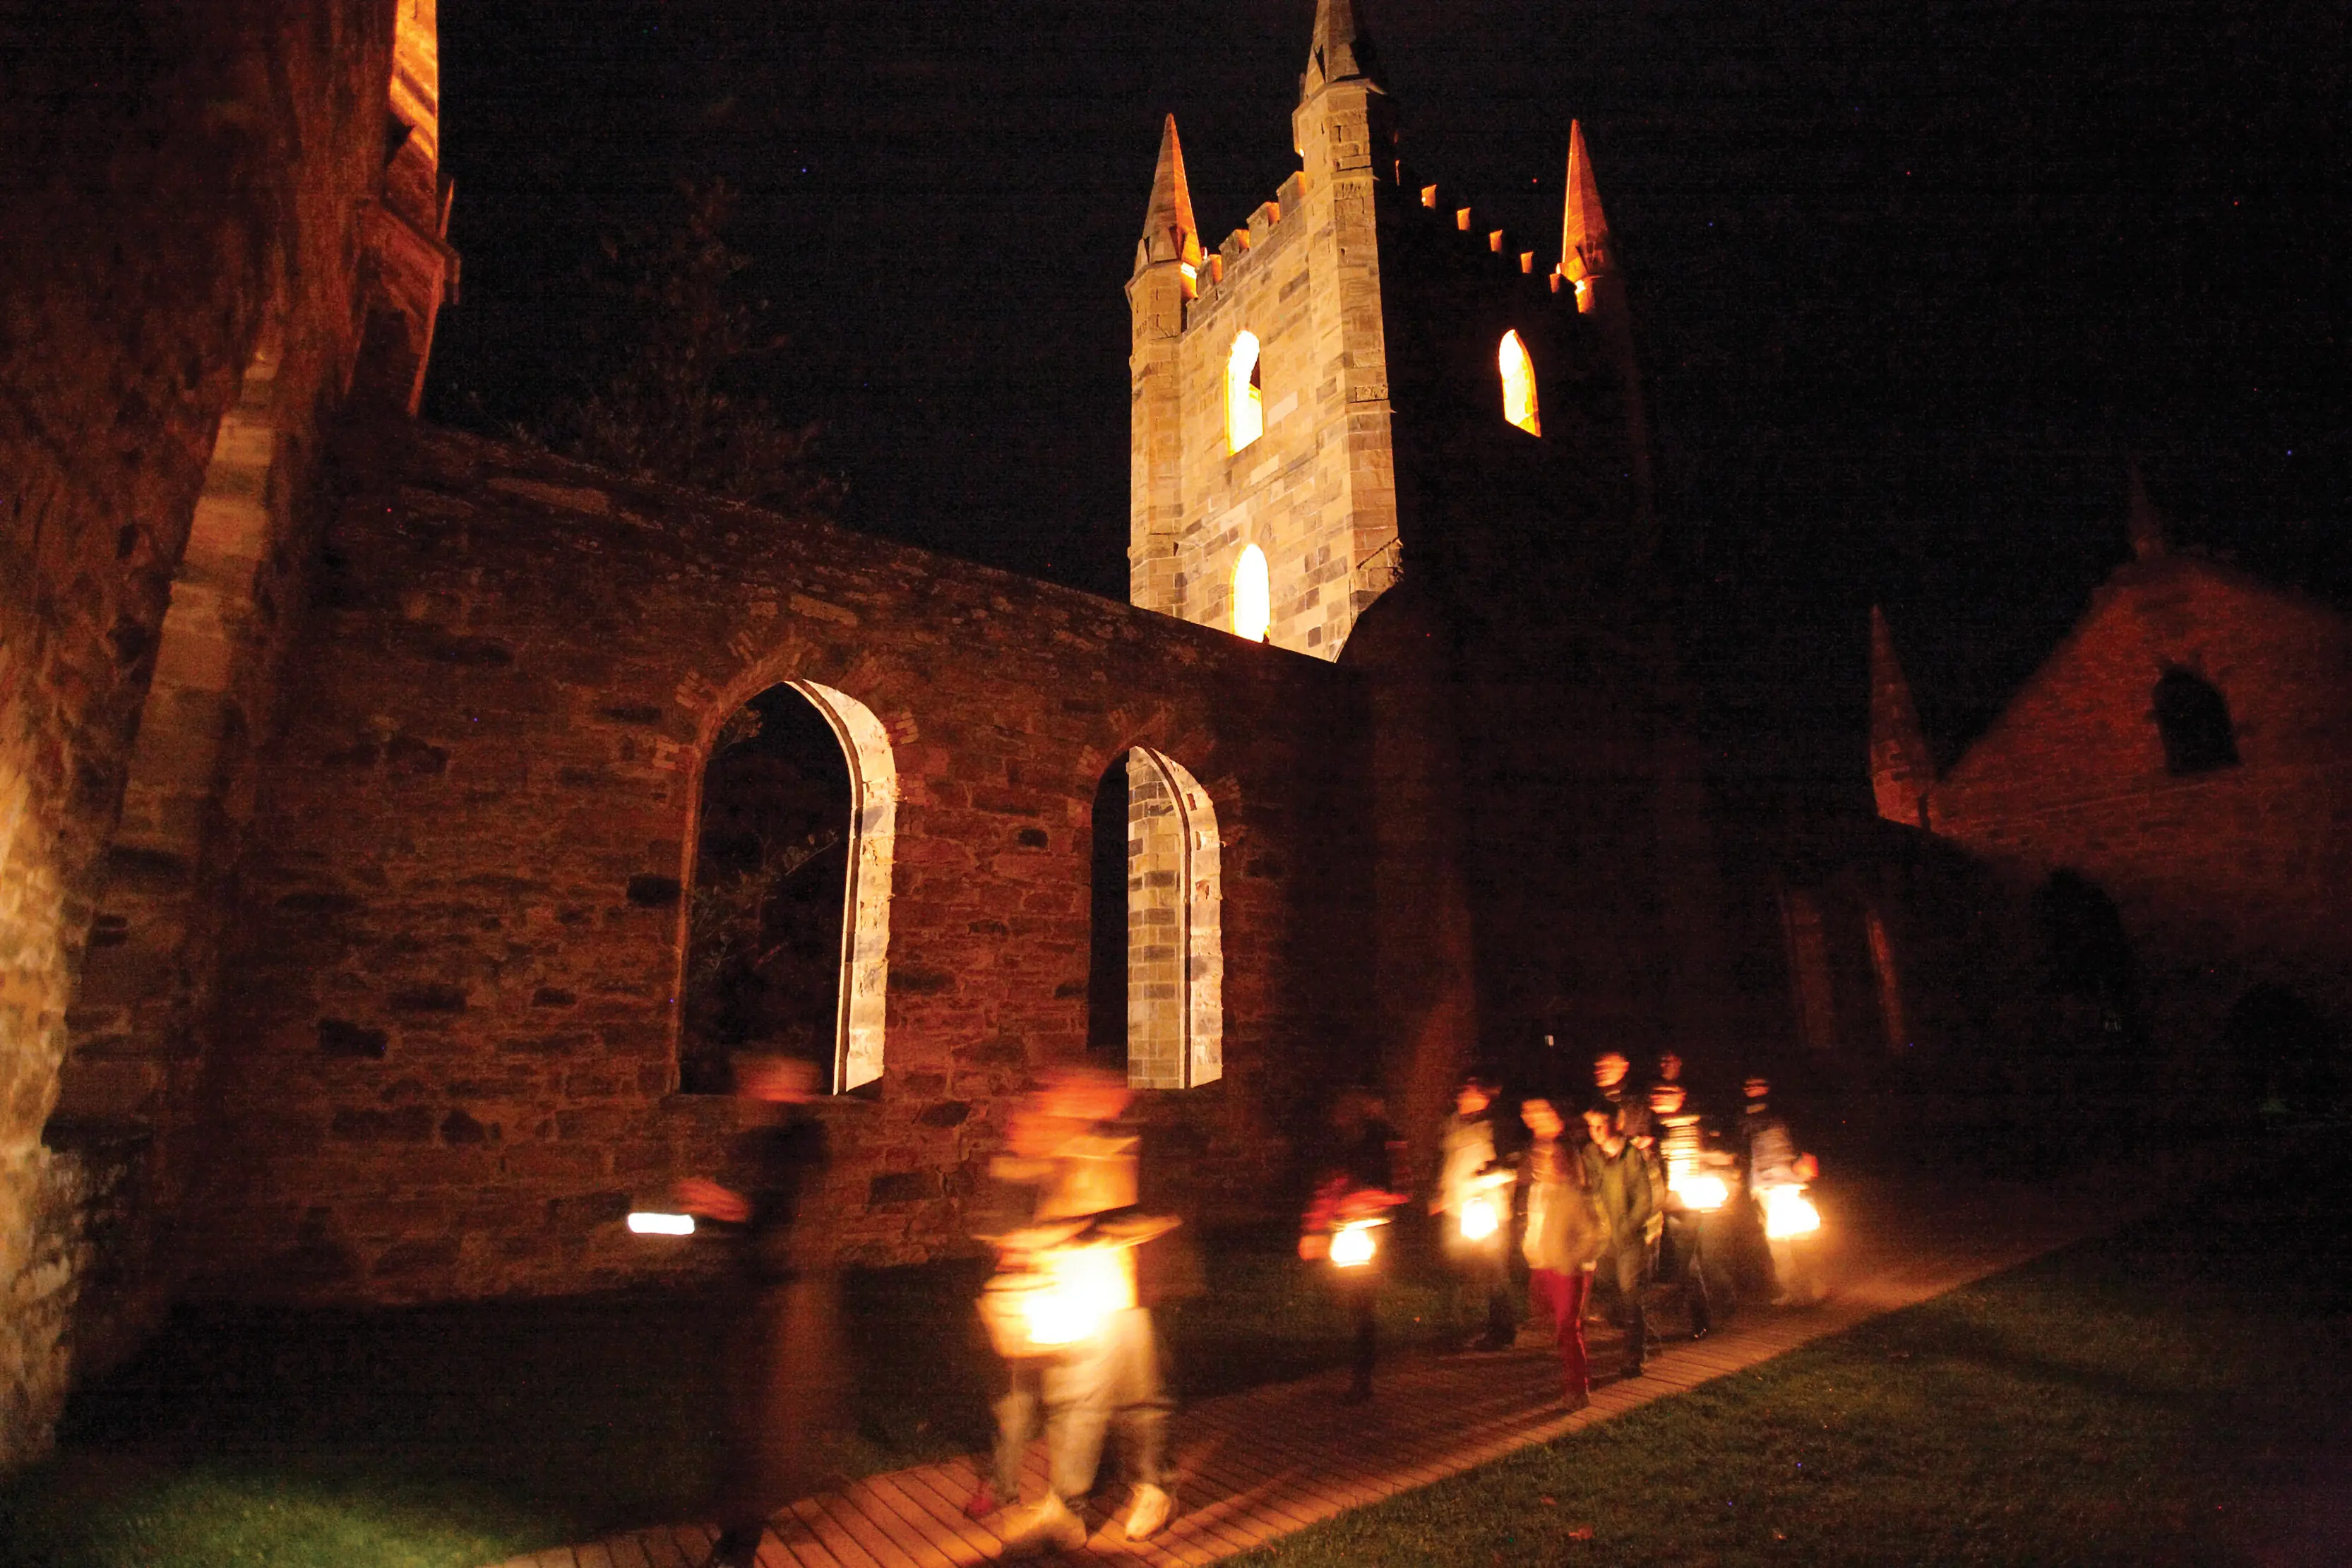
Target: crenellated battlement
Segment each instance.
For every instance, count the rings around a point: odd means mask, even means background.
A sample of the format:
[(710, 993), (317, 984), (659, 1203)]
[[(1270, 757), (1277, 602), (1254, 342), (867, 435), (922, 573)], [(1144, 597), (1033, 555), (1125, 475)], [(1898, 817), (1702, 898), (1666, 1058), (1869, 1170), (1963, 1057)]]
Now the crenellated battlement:
[[(1392, 413), (1410, 405), (1428, 440), (1481, 442), (1491, 426), (1543, 440), (1541, 409), (1591, 362), (1590, 337), (1569, 330), (1563, 319), (1609, 299), (1606, 236), (1578, 134), (1570, 134), (1570, 192), (1557, 262), (1413, 174), (1396, 155), (1391, 107), (1370, 43), (1347, 0), (1322, 0), (1292, 129), (1302, 166), (1211, 250), (1200, 240), (1173, 120), (1168, 120), (1132, 277), (1130, 594), (1136, 604), (1230, 631), (1244, 570), (1254, 605), (1261, 570), (1271, 608), (1265, 640), (1316, 657), (1337, 658), (1360, 614), (1397, 580), (1402, 555)], [(1409, 368), (1392, 362), (1391, 337), (1412, 345)], [(1606, 341), (1630, 354), (1630, 333)]]

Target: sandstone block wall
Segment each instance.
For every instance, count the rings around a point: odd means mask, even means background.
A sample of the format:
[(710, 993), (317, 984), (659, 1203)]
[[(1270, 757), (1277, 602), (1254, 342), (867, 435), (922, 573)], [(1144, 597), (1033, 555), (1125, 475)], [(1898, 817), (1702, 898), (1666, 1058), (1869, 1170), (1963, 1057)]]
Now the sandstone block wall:
[[(1139, 601), (1210, 626), (1231, 626), (1234, 570), (1244, 548), (1255, 543), (1268, 558), (1273, 600), (1269, 642), (1335, 659), (1357, 619), (1421, 548), (1453, 549), (1464, 523), (1474, 539), (1510, 534), (1520, 511), (1631, 514), (1624, 399), (1592, 325), (1512, 247), (1441, 201), (1425, 206), (1409, 172), (1365, 161), (1362, 104), (1315, 117), (1328, 144), (1224, 242), (1170, 353), (1178, 407), (1173, 422), (1139, 420), (1136, 434), (1137, 507), (1159, 500), (1158, 469), (1174, 468), (1173, 575), (1138, 574)], [(1241, 452), (1228, 450), (1226, 365), (1242, 331), (1259, 340), (1265, 434)], [(1540, 439), (1504, 425), (1498, 348), (1516, 329), (1535, 362), (1545, 423)], [(1444, 488), (1484, 498), (1487, 509), (1413, 532), (1415, 496)]]
[[(1305, 166), (1222, 242), (1199, 279), (1199, 297), (1181, 308), (1173, 350), (1139, 340), (1135, 441), (1135, 549), (1172, 552), (1174, 570), (1153, 559), (1133, 562), (1138, 603), (1207, 625), (1231, 628), (1234, 568), (1253, 543), (1266, 556), (1273, 612), (1266, 640), (1277, 646), (1335, 659), (1357, 616), (1395, 577), (1396, 497), (1389, 436), (1390, 390), (1383, 347), (1381, 248), (1375, 240), (1381, 178), (1370, 147), (1386, 141), (1384, 102), (1359, 81), (1328, 86), (1297, 111)], [(1264, 433), (1239, 452), (1230, 450), (1226, 373), (1235, 341), (1244, 330), (1258, 340)]]
[(629, 1237), (621, 1216), (683, 1174), (728, 1168), (735, 1103), (674, 1094), (681, 909), (701, 764), (719, 721), (752, 694), (786, 678), (820, 683), (871, 709), (887, 734), (898, 781), (883, 1071), (872, 1092), (827, 1103), (838, 1159), (826, 1198), (836, 1253), (846, 1260), (905, 1261), (961, 1246), (961, 1197), (1001, 1135), (1004, 1101), (1038, 1061), (1085, 1050), (1091, 802), (1105, 768), (1139, 743), (1182, 765), (1213, 800), (1222, 854), (1223, 1080), (1153, 1099), (1210, 1212), (1261, 1211), (1282, 1188), (1288, 1134), (1360, 1037), (1362, 893), (1348, 872), (1356, 683), (1326, 664), (1056, 588), (446, 434), (371, 429), (349, 442), (329, 580), (283, 739), (268, 765), (209, 1066), (211, 1178), (193, 1212), (191, 1261), (200, 1291), (378, 1301), (596, 1287), (698, 1264), (697, 1249)]
[(41, 1135), (56, 1095), (77, 976), (165, 613), (218, 424), (268, 319), (283, 319), (298, 407), (333, 397), (350, 361), (358, 207), (379, 183), (393, 19), (390, 0), (226, 0), (197, 8), (138, 0), (100, 0), (27, 17), (10, 41), (16, 71), (0, 110), (16, 170), (0, 213), (0, 1466), (40, 1449), (64, 1387), (56, 1338), (75, 1276), (37, 1236), (72, 1230), (41, 1219), (59, 1192)]
[[(2352, 623), (2330, 609), (2192, 557), (2169, 556), (2126, 567), (2098, 593), (2089, 615), (1927, 799), (1927, 827), (2030, 883), (2064, 866), (2088, 876), (2114, 897), (2139, 954), (2144, 979), (2182, 1043), (2210, 1040), (2227, 1006), (2252, 983), (2280, 981), (2338, 1013), (2352, 1008), (2352, 929), (2342, 917), (2344, 889), (2352, 883)], [(2239, 764), (2182, 778), (2168, 775), (2152, 697), (2158, 676), (2175, 665), (2195, 673), (2224, 695), (2235, 729)]]

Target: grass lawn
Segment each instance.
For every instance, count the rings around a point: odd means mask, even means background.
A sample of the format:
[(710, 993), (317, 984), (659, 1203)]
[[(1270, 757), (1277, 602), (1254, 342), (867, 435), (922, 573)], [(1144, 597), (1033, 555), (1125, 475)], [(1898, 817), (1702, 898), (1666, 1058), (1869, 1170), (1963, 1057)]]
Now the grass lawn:
[[(133, 1366), (75, 1398), (54, 1460), (0, 1484), (0, 1563), (8, 1568), (468, 1568), (626, 1526), (693, 1518), (709, 1492), (718, 1456), (718, 1327), (711, 1301), (692, 1294), (629, 1295), (365, 1312), (184, 1312)], [(985, 1447), (990, 1358), (970, 1311), (981, 1275), (968, 1265), (871, 1272), (845, 1281), (846, 1312), (860, 1365), (858, 1427), (841, 1460), (853, 1474), (885, 1470)], [(1316, 1278), (1297, 1266), (1287, 1228), (1220, 1237), (1205, 1260), (1213, 1290), (1167, 1317), (1183, 1392), (1196, 1398), (1311, 1373), (1344, 1358), (1343, 1333)], [(1393, 1343), (1427, 1343), (1439, 1333), (1442, 1297), (1427, 1282), (1405, 1281), (1386, 1301)]]
[(2327, 1129), (2328, 1148), (2287, 1155), (2260, 1174), (2132, 1227), (1549, 1445), (1336, 1520), (1237, 1561), (1253, 1568), (1345, 1564), (1451, 1564), (2352, 1563), (2352, 1128)]

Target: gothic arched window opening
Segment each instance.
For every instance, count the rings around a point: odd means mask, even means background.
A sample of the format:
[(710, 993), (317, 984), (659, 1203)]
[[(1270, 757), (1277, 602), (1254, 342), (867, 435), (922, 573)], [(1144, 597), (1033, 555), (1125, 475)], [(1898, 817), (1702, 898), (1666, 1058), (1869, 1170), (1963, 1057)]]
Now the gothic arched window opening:
[(1149, 747), (1138, 747), (1111, 765), (1096, 794), (1087, 1040), (1089, 1053), (1108, 1064), (1123, 1066), (1130, 1085), (1173, 1090), (1204, 1084), (1222, 1077), (1221, 843), (1213, 806), (1197, 780), (1181, 765)]
[(812, 683), (792, 681), (761, 692), (722, 724), (703, 776), (680, 996), (679, 1086), (684, 1092), (723, 1092), (729, 1086), (728, 1059), (739, 1051), (781, 1054), (815, 1061), (836, 1093), (879, 1077), (897, 781), (886, 734), (869, 709), (844, 694)]
[(1226, 409), (1229, 451), (1238, 453), (1259, 438), (1264, 430), (1264, 414), (1260, 340), (1252, 333), (1245, 330), (1238, 334), (1230, 351), (1226, 377)]
[(1234, 634), (1246, 640), (1264, 643), (1271, 622), (1271, 597), (1268, 564), (1264, 552), (1255, 542), (1244, 547), (1237, 561), (1234, 576), (1232, 624)]
[(2194, 775), (2237, 764), (2240, 760), (2227, 702), (2218, 689), (2190, 671), (2176, 667), (2166, 670), (2155, 685), (2152, 712), (2161, 737), (2168, 771), (2174, 776)]
[(1516, 329), (1506, 331), (1497, 349), (1503, 392), (1503, 409), (1507, 423), (1534, 435), (1541, 435), (1535, 371), (1530, 356)]

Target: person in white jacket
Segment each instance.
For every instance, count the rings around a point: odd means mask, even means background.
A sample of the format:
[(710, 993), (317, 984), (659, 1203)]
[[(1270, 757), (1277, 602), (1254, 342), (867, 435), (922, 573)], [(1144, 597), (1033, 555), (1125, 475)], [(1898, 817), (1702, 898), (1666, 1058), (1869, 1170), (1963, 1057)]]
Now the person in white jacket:
[(1527, 1224), (1521, 1249), (1530, 1270), (1530, 1294), (1538, 1311), (1550, 1318), (1561, 1360), (1564, 1400), (1571, 1411), (1590, 1404), (1590, 1375), (1582, 1315), (1596, 1262), (1607, 1244), (1608, 1231), (1589, 1186), (1586, 1168), (1578, 1146), (1564, 1139), (1566, 1123), (1549, 1100), (1531, 1097), (1522, 1104), (1522, 1118), (1535, 1139), (1526, 1162)]
[(1440, 1166), (1429, 1209), (1440, 1221), (1444, 1253), (1454, 1278), (1456, 1322), (1461, 1320), (1463, 1297), (1483, 1298), (1484, 1330), (1472, 1347), (1486, 1352), (1510, 1348), (1516, 1335), (1516, 1313), (1506, 1267), (1511, 1228), (1508, 1171), (1498, 1159), (1490, 1111), (1496, 1089), (1491, 1082), (1474, 1074), (1465, 1078), (1457, 1091), (1454, 1113), (1446, 1119), (1442, 1134)]

